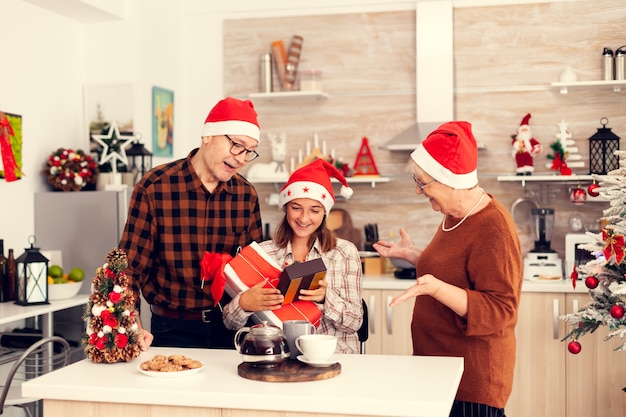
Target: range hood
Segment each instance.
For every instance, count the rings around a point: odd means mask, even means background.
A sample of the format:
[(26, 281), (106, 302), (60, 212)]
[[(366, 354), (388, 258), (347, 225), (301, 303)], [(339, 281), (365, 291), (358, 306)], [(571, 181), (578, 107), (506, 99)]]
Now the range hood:
[(400, 133), (384, 144), (379, 148), (394, 151), (412, 151), (430, 133), (443, 123), (454, 120), (453, 33), (453, 10), (452, 1), (417, 1), (416, 10), (416, 100), (417, 118), (416, 123)]
[(395, 136), (383, 145), (380, 148), (392, 151), (411, 151), (415, 150), (420, 142), (430, 133), (445, 122), (424, 122), (422, 123), (416, 123), (407, 129)]

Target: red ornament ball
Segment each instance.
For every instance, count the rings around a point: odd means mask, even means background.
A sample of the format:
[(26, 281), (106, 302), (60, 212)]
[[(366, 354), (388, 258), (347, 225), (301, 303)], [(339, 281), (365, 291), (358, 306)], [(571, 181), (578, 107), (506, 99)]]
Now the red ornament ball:
[(569, 341), (568, 348), (569, 352), (573, 354), (579, 354), (582, 348), (581, 345), (578, 341), (571, 341), (570, 343)]
[(620, 305), (614, 305), (610, 310), (610, 314), (613, 318), (617, 319), (621, 319), (624, 315), (625, 311), (624, 312), (624, 307)]
[(587, 192), (590, 196), (594, 197), (598, 197), (600, 193), (595, 190), (600, 187), (599, 186), (599, 185), (595, 183), (591, 183), (587, 188)]
[(599, 282), (599, 281), (596, 277), (590, 276), (585, 279), (585, 285), (590, 289), (594, 289), (598, 286)]

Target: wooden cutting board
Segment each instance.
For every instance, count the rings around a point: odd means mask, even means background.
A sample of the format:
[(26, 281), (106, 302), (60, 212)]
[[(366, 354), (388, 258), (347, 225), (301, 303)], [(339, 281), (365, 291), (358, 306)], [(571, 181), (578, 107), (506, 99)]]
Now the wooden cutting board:
[(254, 366), (249, 363), (241, 363), (238, 367), (238, 374), (244, 378), (261, 381), (272, 382), (299, 382), (329, 379), (341, 374), (341, 365), (339, 362), (326, 367), (314, 367), (303, 363), (294, 359), (287, 359), (277, 366), (273, 367), (266, 367)]

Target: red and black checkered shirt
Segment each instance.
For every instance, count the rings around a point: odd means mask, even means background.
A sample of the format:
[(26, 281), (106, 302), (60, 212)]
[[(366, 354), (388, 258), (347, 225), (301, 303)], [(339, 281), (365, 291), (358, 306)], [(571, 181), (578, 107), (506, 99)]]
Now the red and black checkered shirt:
[(137, 293), (140, 287), (146, 302), (171, 309), (192, 310), (212, 308), (213, 302), (210, 292), (210, 282), (206, 282), (201, 289), (200, 262), (205, 251), (235, 255), (238, 249), (252, 242), (262, 240), (262, 225), (257, 192), (244, 177), (236, 175), (226, 182), (221, 182), (212, 194), (207, 191), (191, 165), (191, 157), (197, 152), (196, 148), (186, 158), (162, 165), (150, 171), (136, 186), (132, 195), (126, 224), (119, 246), (128, 254), (128, 267), (126, 272), (132, 279), (133, 290)]

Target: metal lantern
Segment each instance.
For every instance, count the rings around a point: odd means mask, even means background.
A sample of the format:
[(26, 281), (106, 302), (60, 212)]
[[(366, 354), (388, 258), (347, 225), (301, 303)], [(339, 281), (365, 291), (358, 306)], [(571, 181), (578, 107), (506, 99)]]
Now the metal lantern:
[(131, 144), (133, 145), (126, 150), (126, 154), (129, 159), (129, 171), (135, 173), (134, 179), (134, 183), (136, 183), (152, 168), (152, 153), (145, 148), (138, 138)]
[(39, 248), (34, 247), (35, 238), (32, 235), (30, 239), (30, 248), (25, 248), (25, 252), (16, 259), (17, 275), (17, 295), (15, 303), (21, 305), (25, 305), (48, 304), (48, 259), (40, 253)]
[(603, 127), (597, 129), (597, 132), (589, 138), (589, 144), (590, 174), (596, 174), (605, 175), (609, 172), (619, 168), (619, 158), (614, 152), (620, 149), (619, 145), (620, 137), (614, 134), (610, 128), (605, 128), (609, 120), (604, 116), (600, 121)]

